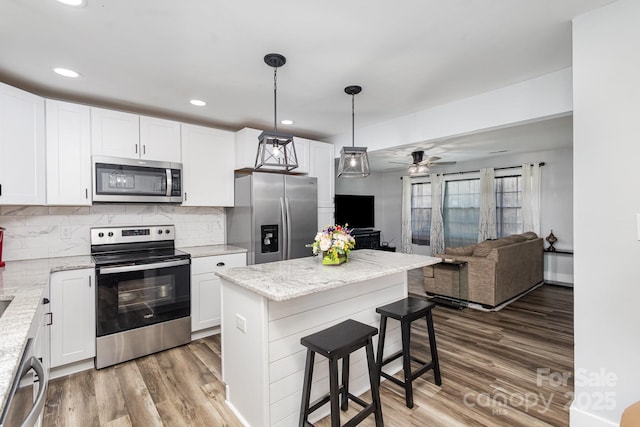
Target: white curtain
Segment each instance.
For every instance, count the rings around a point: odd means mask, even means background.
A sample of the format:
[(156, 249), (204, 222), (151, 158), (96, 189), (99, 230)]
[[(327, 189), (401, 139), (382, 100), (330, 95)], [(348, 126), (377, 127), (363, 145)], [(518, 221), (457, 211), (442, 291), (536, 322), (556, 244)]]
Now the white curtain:
[(440, 254), (444, 253), (445, 246), (444, 237), (444, 225), (442, 212), (443, 208), (444, 184), (444, 178), (442, 174), (431, 174), (432, 208), (432, 212), (430, 232), (430, 246), (432, 255)]
[(493, 239), (497, 238), (496, 219), (496, 207), (495, 184), (495, 173), (493, 168), (484, 168), (480, 170), (480, 203), (479, 222), (478, 243), (488, 239)]
[(522, 204), (523, 226), (523, 231), (533, 231), (540, 237), (540, 189), (541, 185), (540, 170), (539, 162), (532, 165), (528, 164), (522, 164)]
[(412, 252), (412, 240), (411, 217), (411, 180), (409, 176), (404, 176), (402, 179), (402, 198), (401, 221), (401, 252), (410, 254)]

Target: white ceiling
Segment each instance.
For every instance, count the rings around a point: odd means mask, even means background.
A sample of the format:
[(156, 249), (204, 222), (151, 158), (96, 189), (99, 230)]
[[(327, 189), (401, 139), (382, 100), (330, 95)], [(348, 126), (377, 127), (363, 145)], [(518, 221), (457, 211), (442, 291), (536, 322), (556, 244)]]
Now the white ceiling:
[[(297, 0), (246, 1), (174, 0), (89, 0), (85, 7), (75, 8), (50, 0), (0, 0), (0, 80), (46, 96), (123, 109), (236, 130), (244, 127), (273, 128), (273, 70), (263, 62), (264, 55), (273, 51), (287, 56), (287, 64), (278, 70), (278, 118), (295, 119), (295, 125), (278, 129), (318, 140), (351, 131), (351, 98), (342, 91), (346, 85), (359, 84), (364, 90), (355, 98), (356, 126), (365, 126), (516, 83), (571, 66), (571, 18), (613, 1), (607, 0), (406, 0), (399, 2), (375, 2), (363, 0), (308, 2)], [(479, 150), (479, 143), (471, 143), (472, 135), (435, 143), (452, 159)], [(53, 67), (71, 68), (82, 74), (78, 79), (65, 78), (51, 72)], [(507, 144), (506, 133), (487, 133), (480, 138), (498, 138), (490, 144)], [(206, 107), (194, 107), (187, 102), (195, 97), (209, 102)], [(412, 150), (406, 147), (399, 155), (407, 155)]]
[[(404, 170), (412, 163), (411, 152), (421, 150), (425, 152), (425, 157), (432, 156), (440, 157), (440, 162), (462, 162), (494, 156), (515, 155), (523, 153), (537, 152), (572, 147), (573, 135), (573, 123), (572, 116), (564, 116), (531, 123), (523, 124), (482, 132), (448, 138), (438, 139), (425, 142), (369, 152), (370, 168), (375, 171)], [(430, 168), (438, 172), (437, 164)]]

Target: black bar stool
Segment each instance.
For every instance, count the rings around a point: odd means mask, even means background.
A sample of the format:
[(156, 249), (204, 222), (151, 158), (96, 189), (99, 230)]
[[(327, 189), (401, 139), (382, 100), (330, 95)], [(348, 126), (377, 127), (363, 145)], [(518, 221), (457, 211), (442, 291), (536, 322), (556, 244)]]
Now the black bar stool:
[[(331, 427), (340, 427), (339, 397), (343, 398), (340, 407), (344, 411), (348, 410), (348, 398), (365, 408), (344, 425), (344, 427), (357, 425), (369, 415), (374, 412), (377, 427), (382, 427), (383, 423), (379, 393), (379, 382), (378, 371), (374, 356), (372, 337), (378, 333), (377, 329), (368, 325), (350, 319), (308, 336), (301, 338), (301, 344), (307, 348), (307, 352), (299, 426), (305, 427), (314, 425), (307, 421), (310, 414), (325, 404), (330, 401), (331, 411)], [(366, 351), (371, 389), (372, 403), (368, 403), (349, 393), (349, 358), (351, 353), (365, 346)], [(316, 352), (329, 360), (330, 393), (310, 405), (310, 399), (314, 360)], [(342, 386), (338, 387), (338, 359), (342, 359)]]
[[(431, 311), (435, 304), (419, 298), (409, 297), (378, 308), (375, 311), (381, 315), (380, 328), (380, 334), (378, 343), (377, 360), (379, 375), (405, 388), (406, 407), (413, 408), (413, 395), (412, 382), (427, 371), (433, 369), (436, 385), (441, 386), (441, 378), (432, 315)], [(422, 317), (426, 318), (431, 356), (431, 362), (427, 363), (410, 355), (410, 339), (411, 323)], [(386, 330), (387, 318), (392, 318), (401, 322), (402, 350), (383, 360), (384, 345)], [(404, 382), (382, 371), (382, 367), (399, 357), (403, 357)], [(411, 360), (420, 363), (421, 367), (412, 374), (411, 370)]]

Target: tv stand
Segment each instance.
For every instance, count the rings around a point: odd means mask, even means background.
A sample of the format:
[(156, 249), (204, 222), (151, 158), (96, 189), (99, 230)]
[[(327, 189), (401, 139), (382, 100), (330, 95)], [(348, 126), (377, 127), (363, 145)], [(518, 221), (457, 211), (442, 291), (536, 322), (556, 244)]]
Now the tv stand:
[(372, 229), (354, 229), (351, 233), (355, 240), (355, 245), (354, 249), (380, 249), (380, 231)]

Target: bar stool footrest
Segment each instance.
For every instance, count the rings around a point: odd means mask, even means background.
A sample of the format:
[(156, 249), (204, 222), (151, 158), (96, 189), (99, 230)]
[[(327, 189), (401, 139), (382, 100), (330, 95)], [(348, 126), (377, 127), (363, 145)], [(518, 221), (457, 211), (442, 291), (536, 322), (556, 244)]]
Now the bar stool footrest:
[(311, 414), (312, 413), (330, 401), (330, 395), (328, 394), (317, 400), (317, 401), (310, 405), (309, 410), (308, 408), (307, 414)]
[(387, 379), (393, 382), (398, 385), (403, 386), (404, 386), (404, 382), (382, 371), (380, 372), (380, 376), (382, 376)]
[(411, 376), (411, 381), (415, 380), (416, 379), (428, 371), (434, 368), (434, 366), (433, 361), (429, 363), (424, 365), (420, 368), (412, 373)]
[(403, 354), (402, 350), (397, 352), (383, 360), (381, 364), (380, 365), (381, 367), (403, 356)]
[(352, 427), (357, 425), (362, 421), (368, 416), (373, 413), (374, 413), (375, 408), (373, 403), (365, 406), (363, 410), (357, 414), (343, 425), (342, 427)]

